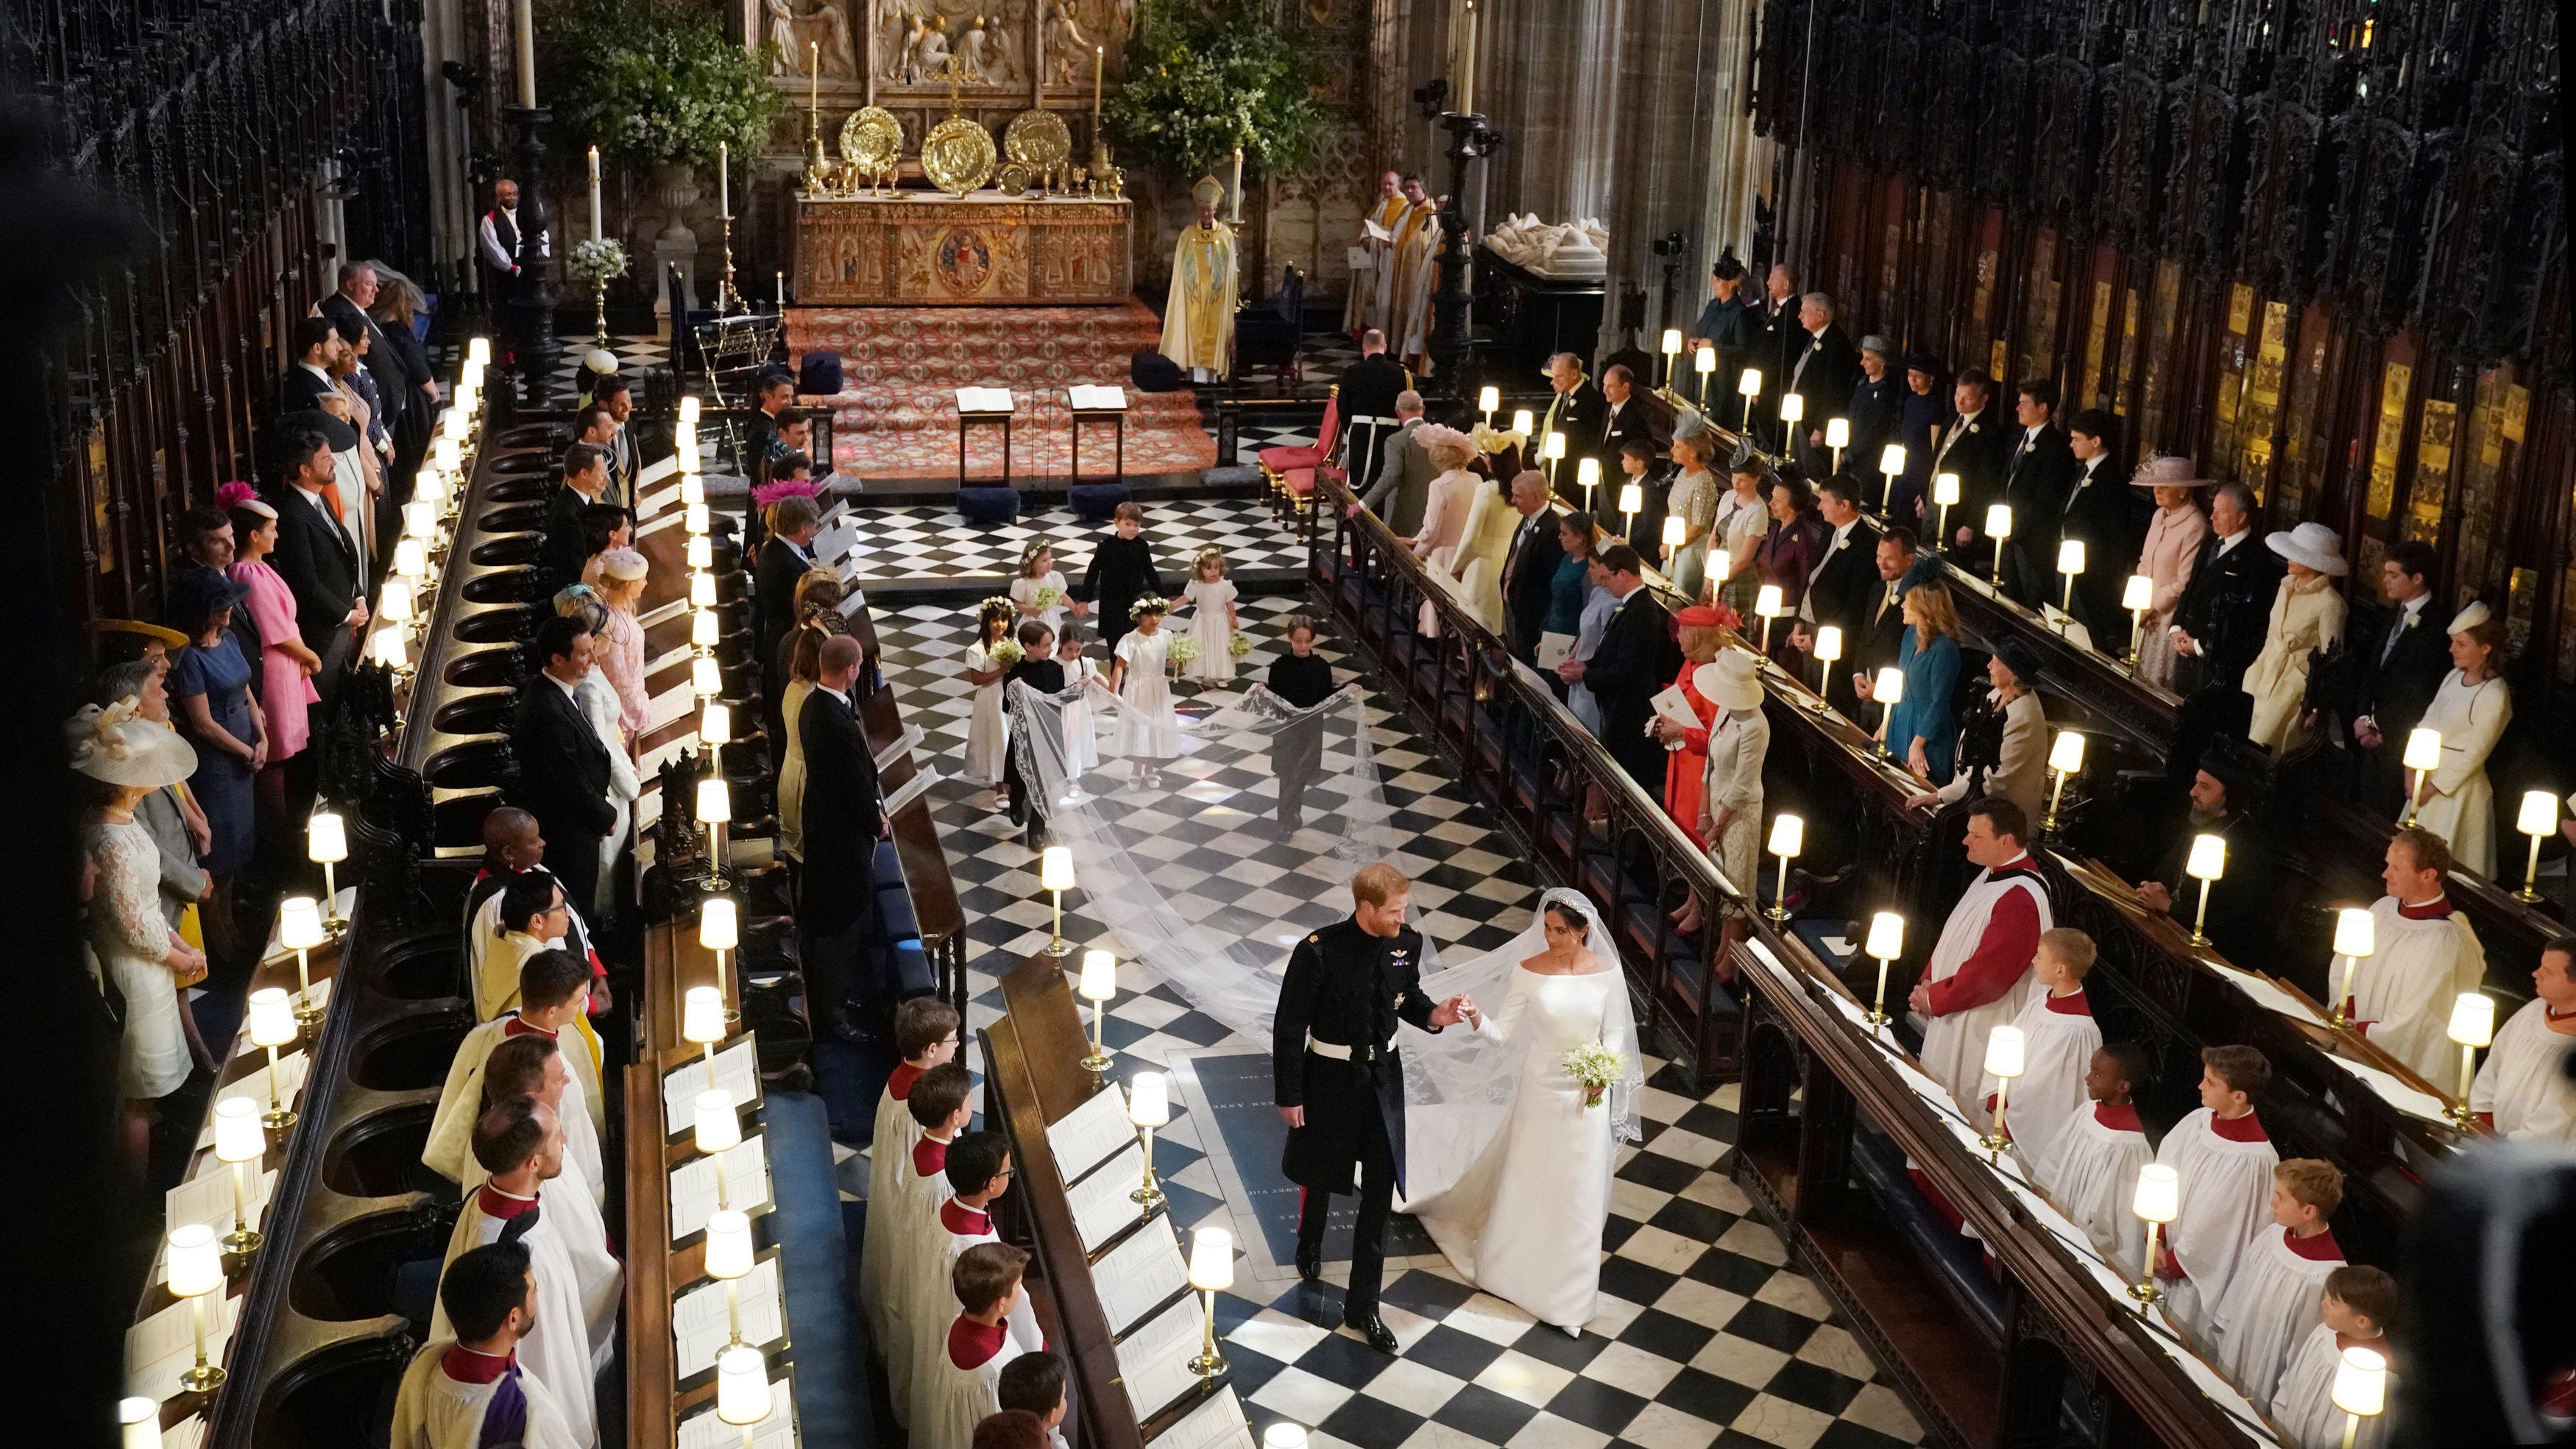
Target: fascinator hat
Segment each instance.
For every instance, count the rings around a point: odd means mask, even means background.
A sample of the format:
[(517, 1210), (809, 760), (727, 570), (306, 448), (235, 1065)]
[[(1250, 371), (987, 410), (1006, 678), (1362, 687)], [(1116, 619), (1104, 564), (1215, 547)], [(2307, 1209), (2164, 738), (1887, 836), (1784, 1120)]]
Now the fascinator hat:
[(71, 767), (82, 775), (122, 787), (160, 788), (184, 782), (195, 772), (197, 760), (193, 747), (175, 731), (139, 716), (137, 700), (129, 697), (104, 707), (89, 704), (72, 716), (65, 727)]

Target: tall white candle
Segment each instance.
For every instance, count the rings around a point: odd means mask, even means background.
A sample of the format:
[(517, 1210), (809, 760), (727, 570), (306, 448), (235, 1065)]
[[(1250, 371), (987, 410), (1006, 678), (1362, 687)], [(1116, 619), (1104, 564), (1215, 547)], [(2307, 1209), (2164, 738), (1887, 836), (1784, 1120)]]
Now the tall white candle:
[(1241, 219), (1243, 152), (1242, 147), (1236, 146), (1233, 153), (1233, 196), (1231, 221), (1239, 223)]
[(783, 314), (785, 300), (784, 277), (783, 269), (775, 273), (777, 302), (779, 311)]
[(536, 104), (536, 84), (531, 0), (515, 0), (515, 31), (519, 106), (533, 108)]
[(1474, 97), (1477, 66), (1476, 47), (1477, 18), (1473, 0), (1469, 0), (1466, 6), (1463, 70), (1458, 109), (1461, 114), (1473, 114), (1475, 110)]
[(720, 141), (719, 152), (720, 186), (720, 219), (730, 220), (729, 199), (729, 142)]
[(590, 236), (596, 239), (603, 234), (600, 180), (600, 160), (598, 147), (594, 144), (588, 148), (587, 161), (588, 169)]

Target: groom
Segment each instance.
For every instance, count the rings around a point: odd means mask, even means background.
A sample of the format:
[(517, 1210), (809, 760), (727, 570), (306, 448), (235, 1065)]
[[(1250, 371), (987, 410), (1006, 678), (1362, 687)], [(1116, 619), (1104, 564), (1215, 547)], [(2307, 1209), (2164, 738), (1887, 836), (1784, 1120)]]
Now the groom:
[(1475, 1007), (1462, 995), (1433, 1006), (1420, 993), (1421, 934), (1403, 925), (1410, 881), (1394, 867), (1381, 862), (1362, 869), (1352, 880), (1353, 917), (1309, 935), (1292, 953), (1277, 1009), (1274, 1042), (1275, 1101), (1290, 1131), (1282, 1172), (1302, 1187), (1296, 1262), (1302, 1280), (1320, 1278), (1323, 1232), (1332, 1194), (1353, 1192), (1356, 1165), (1360, 1204), (1343, 1321), (1382, 1353), (1396, 1354), (1399, 1342), (1378, 1316), (1386, 1223), (1405, 1169), (1404, 1082), (1393, 1040), (1399, 1019), (1431, 1033), (1470, 1017)]

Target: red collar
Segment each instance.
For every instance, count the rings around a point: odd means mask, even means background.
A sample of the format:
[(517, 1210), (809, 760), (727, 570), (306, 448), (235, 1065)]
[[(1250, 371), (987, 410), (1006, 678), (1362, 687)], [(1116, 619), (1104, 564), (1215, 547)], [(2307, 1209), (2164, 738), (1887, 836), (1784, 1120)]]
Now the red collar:
[(2401, 902), (2398, 907), (2398, 913), (2402, 918), (2412, 920), (2438, 919), (2450, 916), (2455, 912), (2446, 895), (2437, 895), (2432, 901), (2419, 905), (2409, 905)]
[(965, 1206), (953, 1197), (940, 1203), (939, 1214), (942, 1223), (951, 1233), (961, 1236), (979, 1236), (991, 1233), (991, 1215), (986, 1211)]
[(2047, 1010), (2055, 1013), (2087, 1017), (2092, 1016), (2089, 1006), (2089, 999), (2080, 987), (2077, 991), (2064, 996), (2049, 995), (2044, 998)]
[(2554, 1022), (2576, 1019), (2576, 1008), (2572, 1008), (2568, 1011), (2562, 1013), (2543, 1002), (2545, 1021)]
[(537, 1208), (541, 1201), (535, 1197), (519, 1197), (497, 1188), (488, 1181), (478, 1190), (477, 1206), (485, 1216), (503, 1220), (511, 1219)]
[(550, 1039), (557, 1039), (558, 1031), (535, 1027), (527, 1023), (515, 1010), (504, 1017), (503, 1036), (538, 1036)]
[(2097, 1103), (2095, 1107), (2095, 1118), (2098, 1123), (2115, 1131), (2142, 1132), (2141, 1122), (2135, 1104), (2119, 1104)]
[(2210, 1129), (2216, 1135), (2229, 1141), (2244, 1142), (2268, 1141), (2268, 1137), (2261, 1125), (2257, 1113), (2249, 1110), (2244, 1116), (2234, 1119), (2221, 1118), (2213, 1111), (2210, 1120)]
[(887, 1083), (887, 1092), (895, 1101), (906, 1101), (913, 1084), (928, 1069), (916, 1067), (907, 1062), (900, 1062), (894, 1070)]
[(952, 1363), (961, 1370), (972, 1370), (988, 1362), (1001, 1351), (1007, 1332), (1001, 1323), (985, 1325), (962, 1314), (952, 1323), (948, 1336), (948, 1350)]
[(926, 1178), (944, 1173), (948, 1148), (948, 1144), (926, 1135), (913, 1146), (912, 1159), (917, 1175)]
[(2283, 1231), (2285, 1245), (2294, 1255), (2311, 1261), (2330, 1262), (2343, 1261), (2343, 1256), (2330, 1228), (2307, 1238), (2298, 1237), (2293, 1230), (2285, 1227)]
[(493, 1383), (516, 1367), (514, 1352), (504, 1355), (493, 1355), (470, 1349), (460, 1343), (452, 1345), (442, 1356), (439, 1369), (450, 1379), (460, 1383), (480, 1385)]
[(472, 881), (472, 885), (479, 885), (492, 877), (492, 869), (487, 865), (479, 867)]

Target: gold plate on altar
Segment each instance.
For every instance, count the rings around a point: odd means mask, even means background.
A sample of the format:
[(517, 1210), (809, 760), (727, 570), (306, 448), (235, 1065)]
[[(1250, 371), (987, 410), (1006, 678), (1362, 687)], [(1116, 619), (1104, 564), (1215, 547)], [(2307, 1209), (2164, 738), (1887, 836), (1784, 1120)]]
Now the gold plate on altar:
[(839, 137), (839, 148), (843, 157), (864, 173), (875, 174), (893, 171), (900, 162), (903, 138), (899, 121), (889, 110), (871, 105), (853, 112), (846, 120)]
[(1015, 198), (1023, 196), (1028, 192), (1032, 184), (1032, 175), (1029, 167), (1016, 160), (1005, 163), (998, 172), (995, 185), (1005, 194)]
[(998, 155), (992, 136), (980, 123), (961, 116), (953, 116), (934, 127), (922, 141), (920, 159), (925, 175), (942, 190), (962, 197), (982, 187), (993, 175)]
[(1014, 118), (1004, 135), (1003, 152), (1008, 158), (1037, 173), (1043, 173), (1066, 164), (1071, 154), (1071, 138), (1065, 122), (1057, 112), (1031, 108)]

